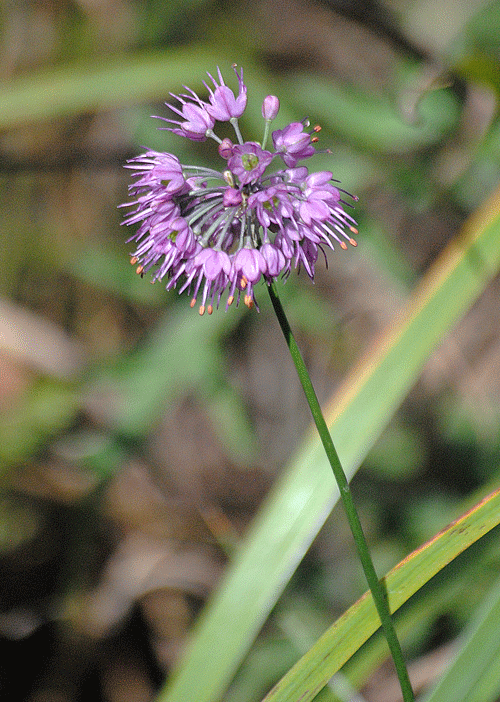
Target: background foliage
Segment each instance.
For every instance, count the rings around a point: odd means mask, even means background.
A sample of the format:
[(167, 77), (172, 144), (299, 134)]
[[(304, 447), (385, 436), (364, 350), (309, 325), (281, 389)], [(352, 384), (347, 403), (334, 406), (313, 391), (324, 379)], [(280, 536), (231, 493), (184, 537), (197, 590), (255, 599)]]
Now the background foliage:
[[(240, 309), (200, 319), (182, 298), (136, 277), (127, 263), (128, 250), (116, 205), (125, 200), (129, 176), (121, 165), (145, 145), (176, 153), (187, 162), (210, 160), (210, 151), (158, 130), (150, 114), (167, 114), (163, 102), (184, 84), (200, 90), (204, 74), (219, 65), (227, 76), (233, 61), (243, 66), (250, 94), (243, 133), (260, 139), (260, 103), (268, 92), (281, 96), (280, 124), (306, 116), (322, 125), (321, 144), (333, 151), (316, 159), (361, 198), (356, 211), (360, 232), (358, 250), (331, 254), (328, 270), (321, 266), (314, 286), (303, 276), (288, 280), (281, 295), (322, 401), (348, 396), (351, 369), (400, 323), (405, 302), (431, 265), (498, 186), (500, 170), (500, 4), (496, 2), (279, 2), (132, 1), (61, 2), (4, 3), (0, 11), (0, 238), (4, 264), (0, 285), (0, 462), (2, 481), (0, 508), (0, 609), (1, 693), (7, 700), (99, 700), (143, 702), (160, 694), (185, 645), (187, 632), (221, 579), (265, 496), (309, 445), (308, 413), (264, 290), (258, 292), (261, 314)], [(380, 574), (386, 571), (499, 484), (499, 281), (486, 276), (477, 275), (482, 294), (454, 330), (446, 335), (387, 428), (360, 434), (370, 450), (352, 484)], [(284, 573), (273, 597), (261, 603), (263, 626), (223, 695), (229, 702), (258, 700), (366, 588), (341, 511), (336, 506), (304, 557), (304, 543), (296, 545), (295, 566)], [(429, 689), (450, 658), (456, 639), (488, 610), (498, 570), (498, 533), (494, 530), (434, 578), (403, 611), (400, 625), (419, 690)], [(370, 701), (398, 699), (384, 645), (372, 638), (327, 692), (349, 701), (352, 684)], [(473, 688), (481, 701), (497, 699), (487, 683)], [(381, 408), (390, 399), (396, 379), (379, 388)], [(400, 374), (411, 379), (411, 352), (402, 359)], [(436, 311), (450, 327), (452, 301)], [(353, 436), (363, 424), (362, 410), (348, 424)], [(419, 330), (423, 346), (431, 329)]]

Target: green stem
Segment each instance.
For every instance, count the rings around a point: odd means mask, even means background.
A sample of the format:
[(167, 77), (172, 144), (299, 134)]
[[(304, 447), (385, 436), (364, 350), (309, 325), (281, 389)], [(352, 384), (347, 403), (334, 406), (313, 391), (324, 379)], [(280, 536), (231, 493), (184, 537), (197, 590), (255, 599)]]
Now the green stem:
[(404, 702), (414, 702), (414, 696), (401, 648), (393, 623), (384, 587), (377, 576), (348, 482), (334, 445), (308, 372), (290, 327), (276, 290), (275, 284), (270, 284), (269, 291), (271, 301), (288, 346), (311, 411), (316, 426), (336, 480), (366, 579), (368, 583), (396, 669)]

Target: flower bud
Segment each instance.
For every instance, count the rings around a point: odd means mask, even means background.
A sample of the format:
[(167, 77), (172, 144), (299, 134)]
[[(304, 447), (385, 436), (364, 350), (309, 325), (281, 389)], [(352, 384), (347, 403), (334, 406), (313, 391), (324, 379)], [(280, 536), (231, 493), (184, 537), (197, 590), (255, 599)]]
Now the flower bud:
[(274, 120), (278, 113), (280, 105), (279, 100), (276, 96), (269, 95), (263, 100), (262, 111), (262, 115), (265, 120), (270, 121)]
[(223, 158), (227, 160), (232, 154), (233, 145), (232, 141), (228, 138), (224, 138), (220, 144), (219, 143), (218, 149), (219, 155)]
[(224, 207), (233, 207), (237, 206), (241, 204), (243, 200), (243, 198), (240, 191), (234, 188), (228, 187), (230, 188), (225, 189), (223, 196), (223, 203)]

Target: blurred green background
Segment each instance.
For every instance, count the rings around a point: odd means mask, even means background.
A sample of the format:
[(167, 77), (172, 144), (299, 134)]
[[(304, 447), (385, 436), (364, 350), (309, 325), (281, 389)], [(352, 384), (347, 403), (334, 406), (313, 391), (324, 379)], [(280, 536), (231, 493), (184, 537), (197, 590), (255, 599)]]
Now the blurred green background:
[[(418, 279), (500, 181), (500, 2), (454, 0), (361, 2), (259, 0), (248, 2), (94, 0), (39, 2), (9, 0), (0, 7), (0, 235), (3, 268), (0, 280), (0, 668), (0, 698), (11, 701), (142, 702), (153, 698), (183, 649), (186, 635), (269, 488), (301, 443), (309, 424), (308, 411), (263, 287), (257, 290), (260, 314), (242, 307), (199, 319), (185, 297), (138, 278), (128, 263), (129, 248), (117, 205), (127, 200), (125, 160), (149, 147), (176, 153), (184, 163), (209, 163), (216, 150), (158, 130), (151, 114), (169, 115), (163, 103), (185, 85), (202, 92), (205, 73), (219, 67), (234, 88), (231, 64), (243, 65), (250, 101), (240, 125), (246, 138), (262, 138), (261, 100), (269, 92), (279, 95), (282, 106), (274, 128), (307, 116), (322, 127), (317, 169), (330, 169), (346, 190), (357, 194), (358, 249), (330, 254), (328, 268), (319, 264), (314, 286), (304, 274), (288, 279), (281, 295), (321, 400), (327, 402), (355, 362), (395, 320)], [(499, 472), (500, 284), (497, 278), (428, 362), (418, 382), (357, 473), (353, 487), (378, 570), (383, 573), (495, 486)], [(366, 589), (341, 510), (336, 507), (296, 572), (225, 698), (233, 702), (257, 701), (315, 638)], [(433, 581), (406, 645), (409, 657), (424, 664), (423, 686), (433, 681), (459, 632), (500, 568), (494, 532)], [(383, 667), (365, 683), (365, 700), (390, 702), (390, 670)]]

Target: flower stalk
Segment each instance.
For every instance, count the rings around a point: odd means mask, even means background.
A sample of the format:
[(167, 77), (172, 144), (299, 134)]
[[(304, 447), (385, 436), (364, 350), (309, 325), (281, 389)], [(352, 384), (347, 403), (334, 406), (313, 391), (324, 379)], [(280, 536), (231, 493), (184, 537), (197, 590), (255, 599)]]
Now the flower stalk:
[[(262, 142), (244, 141), (238, 122), (247, 105), (247, 87), (240, 72), (233, 66), (238, 82), (237, 96), (225, 83), (220, 70), (205, 84), (209, 101), (203, 101), (190, 87), (181, 95), (171, 94), (178, 104), (166, 104), (179, 119), (158, 117), (170, 125), (163, 128), (194, 142), (214, 140), (223, 163), (220, 170), (181, 164), (174, 154), (150, 151), (130, 160), (126, 167), (134, 171), (134, 182), (129, 187), (131, 202), (121, 205), (134, 208), (125, 218), (124, 225), (140, 225), (129, 240), (137, 243), (130, 260), (140, 276), (154, 268), (153, 281), (167, 279), (166, 289), (189, 290), (192, 308), (198, 303), (199, 314), (211, 314), (226, 293), (226, 309), (241, 298), (248, 308), (256, 307), (255, 285), (263, 280), (267, 285), (273, 306), (285, 337), (321, 439), (337, 482), (361, 561), (397, 671), (405, 702), (415, 701), (383, 586), (377, 577), (347, 480), (320, 408), (315, 392), (277, 294), (275, 283), (278, 278), (286, 279), (292, 270), (303, 268), (312, 280), (319, 254), (338, 247), (345, 250), (348, 243), (355, 247), (356, 222), (346, 210), (356, 198), (340, 188), (330, 171), (310, 172), (303, 162), (316, 154), (319, 126), (311, 128), (307, 118), (270, 132), (270, 125), (279, 112), (279, 99), (271, 94), (265, 98), (262, 107), (264, 130)], [(234, 130), (236, 143), (227, 137), (222, 139), (214, 132), (217, 122), (229, 122)]]
[(346, 475), (342, 466), (322, 412), (316, 393), (278, 295), (275, 284), (271, 284), (268, 289), (272, 304), (295, 366), (316, 427), (335, 478), (355, 543), (360, 561), (374, 601), (396, 670), (402, 693), (404, 702), (414, 702), (414, 696), (400, 644), (396, 633), (384, 587), (377, 575), (370, 553)]

